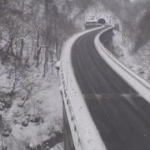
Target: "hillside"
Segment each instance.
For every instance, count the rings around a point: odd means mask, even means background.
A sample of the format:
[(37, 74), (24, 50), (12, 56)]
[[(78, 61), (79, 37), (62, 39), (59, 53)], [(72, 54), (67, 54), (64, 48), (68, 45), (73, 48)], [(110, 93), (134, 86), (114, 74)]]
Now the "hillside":
[[(118, 58), (121, 61), (131, 69), (148, 81), (150, 81), (150, 77), (149, 56), (150, 56), (149, 45), (150, 37), (148, 24), (150, 20), (149, 15), (149, 6), (150, 4), (148, 0), (139, 1), (137, 0), (132, 1), (124, 0), (120, 4), (118, 0), (92, 0), (30, 0), (13, 0), (9, 1), (1, 0), (0, 3), (0, 82), (0, 131), (1, 135), (0, 146), (0, 150), (8, 149), (9, 150), (33, 149), (42, 144), (48, 140), (50, 149), (56, 144), (58, 144), (52, 149), (63, 149), (63, 139), (61, 136), (63, 132), (62, 106), (61, 97), (59, 91), (59, 77), (58, 73), (55, 69), (55, 64), (59, 61), (62, 48), (68, 38), (75, 33), (83, 30), (84, 23), (89, 17), (94, 16), (96, 19), (101, 17), (106, 19), (107, 23), (112, 25), (119, 24), (119, 31), (114, 31), (113, 44), (114, 48), (113, 52)], [(51, 147), (50, 139), (57, 139), (57, 135), (61, 138)]]

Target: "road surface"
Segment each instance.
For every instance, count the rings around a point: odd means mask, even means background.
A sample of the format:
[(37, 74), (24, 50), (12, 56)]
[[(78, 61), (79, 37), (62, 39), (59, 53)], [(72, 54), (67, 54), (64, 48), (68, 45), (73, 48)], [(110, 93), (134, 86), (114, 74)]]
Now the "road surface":
[[(77, 40), (73, 46), (71, 55), (72, 59), (72, 63), (74, 71), (75, 76), (83, 95), (90, 113), (97, 128), (108, 150), (150, 150), (150, 104), (145, 100), (131, 87), (118, 75), (111, 69), (100, 56), (96, 50), (94, 44), (94, 38), (101, 29), (93, 32), (88, 33)], [(103, 38), (102, 41), (106, 41)]]

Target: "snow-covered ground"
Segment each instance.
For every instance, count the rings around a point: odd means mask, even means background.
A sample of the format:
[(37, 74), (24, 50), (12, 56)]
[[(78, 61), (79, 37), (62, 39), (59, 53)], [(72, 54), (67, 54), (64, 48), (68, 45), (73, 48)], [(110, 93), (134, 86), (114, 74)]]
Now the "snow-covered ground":
[(150, 42), (148, 43), (137, 51), (136, 53), (132, 54), (131, 55), (131, 50), (130, 52), (132, 46), (131, 43), (128, 43), (128, 46), (123, 43), (122, 37), (120, 32), (115, 31), (114, 34), (115, 32), (114, 38), (113, 36), (114, 52), (115, 54), (119, 60), (120, 61), (129, 68), (137, 74), (149, 82), (150, 82), (150, 52), (149, 50)]
[[(20, 80), (18, 84), (18, 91), (15, 96), (11, 99), (12, 103), (11, 108), (7, 108), (3, 107), (3, 103), (1, 102), (0, 103), (1, 108), (0, 113), (2, 117), (2, 126), (0, 128), (0, 132), (6, 134), (5, 136), (1, 136), (2, 139), (0, 143), (0, 147), (5, 147), (3, 146), (7, 144), (8, 150), (17, 150), (26, 149), (29, 145), (33, 147), (54, 136), (56, 132), (62, 133), (63, 120), (62, 119), (62, 102), (59, 89), (60, 84), (59, 81), (59, 77), (56, 75), (52, 75), (49, 73), (44, 79), (42, 68), (38, 69), (32, 66), (31, 69), (35, 74), (28, 72), (28, 78), (25, 78), (25, 80)], [(11, 89), (13, 84), (13, 77), (8, 79), (9, 72), (6, 66), (1, 65), (1, 73), (0, 77), (1, 89), (5, 93)], [(28, 86), (26, 90), (21, 87), (23, 83)], [(5, 95), (3, 99), (10, 101), (10, 97)], [(2, 96), (1, 101), (3, 101)]]

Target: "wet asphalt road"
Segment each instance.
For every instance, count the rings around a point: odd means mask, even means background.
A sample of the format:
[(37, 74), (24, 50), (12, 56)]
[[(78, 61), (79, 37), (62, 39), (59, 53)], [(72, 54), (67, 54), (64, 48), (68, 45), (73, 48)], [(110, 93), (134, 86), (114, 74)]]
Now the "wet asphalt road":
[[(150, 105), (148, 102), (138, 95), (138, 93), (131, 87), (118, 75), (111, 69), (99, 55), (95, 48), (94, 43), (94, 38), (100, 30), (96, 30), (98, 31), (91, 32), (79, 38), (75, 43), (72, 50), (72, 62), (74, 73), (80, 88), (85, 98), (86, 103), (88, 108), (100, 134), (108, 150), (150, 150)], [(103, 38), (102, 41), (106, 41)]]

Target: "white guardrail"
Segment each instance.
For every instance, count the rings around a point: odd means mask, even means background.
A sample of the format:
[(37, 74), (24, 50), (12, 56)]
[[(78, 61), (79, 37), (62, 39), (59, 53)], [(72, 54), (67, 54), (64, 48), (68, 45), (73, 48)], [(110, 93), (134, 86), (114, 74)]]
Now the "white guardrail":
[(143, 97), (143, 98), (149, 102), (150, 102), (150, 84), (143, 78), (138, 75), (123, 64), (108, 50), (103, 46), (99, 39), (102, 34), (109, 30), (113, 28), (114, 27), (110, 27), (104, 30), (96, 36), (95, 40), (94, 41), (95, 46), (98, 52), (108, 65), (112, 67), (111, 68), (127, 82), (131, 87), (137, 91), (139, 95)]
[[(67, 41), (63, 49), (61, 57), (60, 68), (61, 88), (60, 88), (63, 99), (64, 106), (67, 113), (67, 115), (71, 130), (74, 143), (76, 150), (106, 150), (106, 148), (100, 136), (89, 112), (85, 102), (82, 94), (75, 78), (73, 69), (71, 61), (71, 52), (73, 44), (75, 43), (77, 39), (87, 33), (99, 29), (97, 28), (89, 30), (88, 30), (81, 33), (75, 35)], [(105, 26), (101, 27), (102, 28)]]

